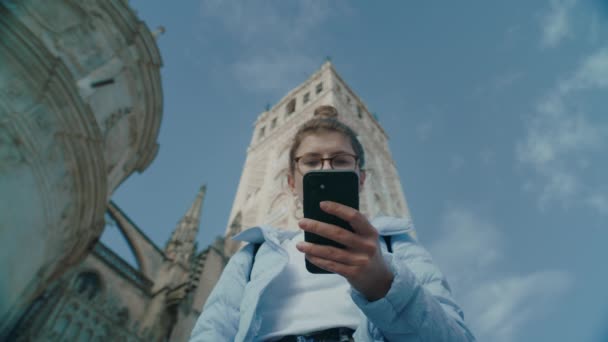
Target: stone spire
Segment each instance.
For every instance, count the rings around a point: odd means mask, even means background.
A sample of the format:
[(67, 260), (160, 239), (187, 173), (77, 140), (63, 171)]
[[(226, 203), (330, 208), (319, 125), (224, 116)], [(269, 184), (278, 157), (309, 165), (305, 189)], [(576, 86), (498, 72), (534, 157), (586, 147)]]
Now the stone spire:
[(188, 265), (190, 257), (195, 252), (195, 242), (199, 227), (203, 201), (206, 193), (206, 185), (202, 185), (196, 198), (186, 213), (179, 222), (172, 234), (171, 238), (166, 245), (165, 252), (167, 256), (170, 260)]

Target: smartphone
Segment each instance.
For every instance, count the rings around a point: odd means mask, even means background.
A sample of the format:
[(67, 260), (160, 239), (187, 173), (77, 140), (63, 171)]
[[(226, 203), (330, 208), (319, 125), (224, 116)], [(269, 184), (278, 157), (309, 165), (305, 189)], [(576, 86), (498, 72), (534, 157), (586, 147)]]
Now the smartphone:
[[(353, 231), (349, 223), (333, 215), (324, 212), (320, 207), (320, 202), (325, 201), (331, 201), (343, 204), (358, 210), (359, 208), (359, 178), (357, 173), (353, 171), (331, 170), (319, 170), (306, 173), (303, 178), (303, 209), (304, 217), (338, 226), (351, 231)], [(305, 232), (305, 241), (312, 243), (323, 245), (328, 245), (340, 248), (344, 248), (344, 246), (337, 242), (309, 232)], [(311, 263), (306, 258), (306, 267), (309, 272), (314, 273), (332, 273), (321, 268)]]

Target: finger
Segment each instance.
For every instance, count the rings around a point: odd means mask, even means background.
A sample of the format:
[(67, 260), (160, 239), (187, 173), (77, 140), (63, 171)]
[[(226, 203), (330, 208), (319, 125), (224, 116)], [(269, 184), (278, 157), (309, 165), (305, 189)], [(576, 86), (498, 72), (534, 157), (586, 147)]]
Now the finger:
[(309, 219), (301, 219), (299, 222), (299, 226), (306, 231), (329, 239), (344, 245), (347, 249), (358, 250), (367, 253), (373, 253), (375, 250), (375, 240), (368, 240), (352, 232), (341, 227), (318, 221)]
[(353, 278), (356, 274), (357, 267), (353, 266), (345, 265), (335, 261), (325, 259), (310, 255), (305, 256), (310, 262), (323, 269), (343, 276), (347, 278)]
[(320, 204), (320, 208), (324, 211), (335, 216), (336, 216), (349, 223), (355, 232), (365, 236), (374, 235), (377, 233), (374, 227), (372, 226), (361, 212), (355, 209), (345, 205), (338, 203), (330, 201), (322, 201)]
[(369, 260), (365, 255), (357, 254), (347, 250), (338, 248), (331, 246), (326, 246), (304, 242), (300, 242), (295, 246), (298, 250), (304, 253), (308, 256), (313, 256), (343, 264), (353, 266), (365, 266)]

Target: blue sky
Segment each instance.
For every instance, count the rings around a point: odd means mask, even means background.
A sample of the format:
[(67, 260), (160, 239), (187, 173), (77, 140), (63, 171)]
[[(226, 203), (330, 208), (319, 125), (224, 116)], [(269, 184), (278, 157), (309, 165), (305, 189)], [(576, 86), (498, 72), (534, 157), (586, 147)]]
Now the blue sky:
[[(342, 77), (377, 116), (386, 131), (421, 243), (425, 245), (448, 277), (456, 297), (480, 341), (608, 341), (608, 274), (606, 268), (608, 233), (608, 157), (608, 114), (605, 109), (608, 89), (608, 3), (604, 1), (525, 1), (413, 2), (319, 1), (186, 1), (174, 2), (137, 0), (130, 3), (152, 30), (162, 24), (167, 30), (158, 40), (163, 58), (164, 115), (159, 138), (160, 150), (156, 159), (145, 173), (131, 176), (113, 195), (113, 200), (162, 248), (203, 182), (208, 185), (199, 235), (199, 246), (205, 246), (225, 230), (256, 117), (319, 68), (328, 55)], [(125, 254), (125, 245), (110, 228), (101, 239)]]

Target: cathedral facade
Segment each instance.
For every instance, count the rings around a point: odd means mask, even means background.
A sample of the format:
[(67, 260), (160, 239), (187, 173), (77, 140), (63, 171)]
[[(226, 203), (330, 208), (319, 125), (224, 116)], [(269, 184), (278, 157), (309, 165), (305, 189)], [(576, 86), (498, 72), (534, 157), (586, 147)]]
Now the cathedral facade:
[[(197, 289), (200, 282), (200, 262), (204, 262), (213, 246), (196, 256), (196, 242), (205, 190), (203, 185), (191, 206), (180, 220), (163, 250), (156, 246), (136, 224), (114, 203), (110, 203), (105, 215), (106, 229), (118, 229), (127, 242), (134, 256), (136, 265), (132, 266), (102, 242), (98, 242), (82, 263), (71, 269), (48, 287), (44, 293), (33, 302), (10, 336), (11, 340), (22, 341), (187, 341), (202, 306), (201, 295), (205, 292)], [(226, 260), (221, 259), (211, 263), (223, 266)]]
[(157, 140), (162, 116), (161, 59), (154, 35), (136, 15), (126, 0), (63, 0), (51, 1), (29, 0), (2, 0), (0, 4), (0, 252), (0, 341), (8, 334), (33, 300), (40, 297), (48, 286), (82, 261), (94, 248), (104, 226), (104, 214), (113, 192), (131, 173), (144, 171), (154, 159), (158, 150)]

